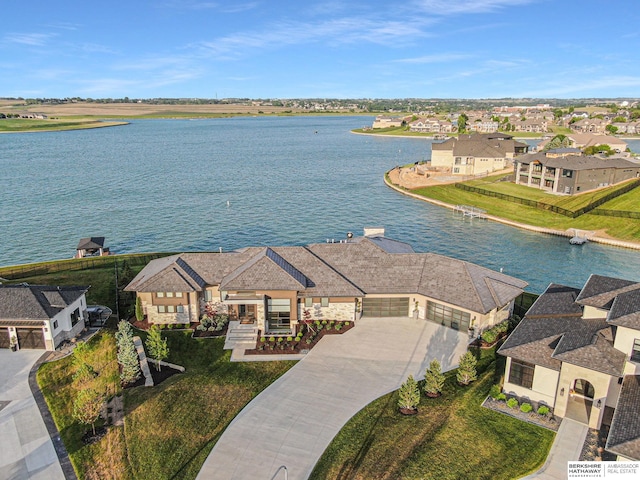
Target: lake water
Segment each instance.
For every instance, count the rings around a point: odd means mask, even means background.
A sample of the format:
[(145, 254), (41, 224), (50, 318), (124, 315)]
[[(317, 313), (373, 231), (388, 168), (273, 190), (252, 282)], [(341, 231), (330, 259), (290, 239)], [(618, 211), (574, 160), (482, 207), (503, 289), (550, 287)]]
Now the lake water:
[[(410, 243), (416, 251), (441, 253), (463, 259), (525, 279), (530, 291), (541, 292), (551, 281), (579, 287), (592, 272), (640, 281), (640, 252), (592, 244), (574, 247), (564, 238), (535, 234), (488, 221), (463, 219), (449, 211), (397, 193), (383, 184), (383, 173), (396, 166), (430, 158), (430, 139), (386, 138), (350, 134), (350, 130), (372, 123), (371, 117), (262, 117), (194, 120), (137, 120), (126, 126), (82, 131), (0, 134), (0, 266), (72, 257), (80, 237), (105, 236), (107, 245), (116, 253), (163, 251), (218, 251), (258, 245), (298, 245), (344, 238), (349, 231), (361, 236), (363, 226), (385, 226), (388, 236)], [(635, 141), (632, 150), (640, 152), (640, 142)]]

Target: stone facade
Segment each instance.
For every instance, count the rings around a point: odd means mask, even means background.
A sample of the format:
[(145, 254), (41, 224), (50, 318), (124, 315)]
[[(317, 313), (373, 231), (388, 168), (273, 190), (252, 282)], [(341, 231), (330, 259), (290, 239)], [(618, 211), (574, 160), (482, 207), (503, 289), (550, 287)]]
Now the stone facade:
[(298, 314), (299, 318), (304, 318), (304, 310), (307, 309), (311, 315), (311, 320), (330, 320), (351, 321), (355, 320), (355, 304), (352, 302), (345, 303), (341, 302), (330, 302), (327, 307), (322, 307), (320, 303), (313, 303), (313, 307), (305, 307), (304, 303), (299, 304), (299, 310)]

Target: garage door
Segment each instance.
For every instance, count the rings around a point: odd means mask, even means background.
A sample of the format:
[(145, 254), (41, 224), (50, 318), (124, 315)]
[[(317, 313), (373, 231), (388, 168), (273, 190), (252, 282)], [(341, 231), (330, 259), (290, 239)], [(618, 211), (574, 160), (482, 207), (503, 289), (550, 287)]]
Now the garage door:
[(10, 348), (10, 341), (9, 332), (8, 328), (0, 328), (0, 348)]
[(409, 297), (402, 297), (400, 298), (363, 298), (363, 316), (374, 317), (409, 317)]
[(44, 332), (40, 329), (18, 329), (16, 330), (19, 346), (20, 348), (33, 349), (46, 349), (45, 345)]

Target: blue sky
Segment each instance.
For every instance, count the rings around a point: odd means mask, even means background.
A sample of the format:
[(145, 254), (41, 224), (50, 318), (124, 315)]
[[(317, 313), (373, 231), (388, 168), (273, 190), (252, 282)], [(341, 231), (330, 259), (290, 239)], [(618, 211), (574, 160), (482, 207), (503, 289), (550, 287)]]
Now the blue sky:
[(188, 97), (211, 98), (243, 97), (256, 98), (381, 98), (622, 97), (640, 97), (640, 5), (637, 0), (405, 0), (401, 1), (227, 0), (139, 0), (96, 2), (69, 0), (3, 0), (0, 41), (0, 97), (66, 97), (117, 98)]

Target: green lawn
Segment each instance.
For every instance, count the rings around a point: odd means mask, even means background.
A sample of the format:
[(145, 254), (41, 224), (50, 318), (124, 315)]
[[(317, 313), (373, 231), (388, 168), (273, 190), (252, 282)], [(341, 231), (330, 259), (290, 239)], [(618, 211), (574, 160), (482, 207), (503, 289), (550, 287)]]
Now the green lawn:
[(41, 131), (50, 131), (71, 130), (97, 128), (126, 124), (128, 122), (105, 122), (95, 119), (70, 120), (46, 119), (18, 119), (13, 118), (9, 119), (0, 119), (0, 132), (18, 132)]
[(616, 198), (611, 200), (600, 208), (612, 210), (627, 211), (640, 212), (640, 188), (636, 188)]
[[(186, 367), (186, 372), (172, 377), (154, 388), (138, 387), (124, 391), (125, 415), (125, 428), (111, 428), (110, 435), (88, 448), (79, 440), (87, 428), (72, 420), (70, 407), (74, 392), (71, 382), (74, 371), (70, 357), (42, 366), (38, 373), (38, 381), (52, 412), (80, 479), (101, 477), (110, 471), (122, 472), (122, 478), (141, 479), (194, 479), (211, 449), (228, 424), (249, 401), (290, 368), (296, 362), (230, 362), (230, 352), (222, 349), (224, 339), (191, 339), (191, 332), (165, 332), (170, 350), (169, 361)], [(98, 343), (102, 346), (99, 358), (108, 358), (115, 355), (115, 342), (111, 333), (105, 332)], [(104, 345), (112, 345), (110, 349), (105, 353)]]
[[(640, 221), (627, 219), (585, 214), (575, 219), (551, 212), (463, 190), (449, 184), (415, 189), (412, 193), (451, 204), (471, 205), (485, 210), (492, 215), (530, 225), (554, 229), (563, 230), (574, 228), (585, 230), (602, 230), (612, 237), (623, 240), (640, 241)], [(610, 189), (603, 190), (573, 197), (558, 196), (553, 203), (561, 208), (574, 209), (579, 208), (599, 196), (607, 193)], [(519, 186), (505, 182), (476, 185), (480, 188), (493, 189), (502, 193), (513, 195), (514, 188)], [(547, 201), (547, 197), (543, 196), (533, 188), (523, 187), (517, 190), (519, 197), (536, 199), (540, 201)], [(640, 188), (637, 188), (622, 196), (630, 202), (636, 198), (640, 198)], [(607, 209), (615, 199), (604, 204), (600, 208)]]
[(311, 475), (312, 480), (327, 479), (464, 479), (506, 479), (519, 478), (539, 468), (544, 462), (554, 438), (555, 433), (480, 407), (492, 384), (497, 382), (504, 367), (503, 358), (496, 359), (493, 350), (482, 353), (483, 358), (479, 363), (479, 379), (468, 387), (458, 387), (453, 371), (448, 374), (444, 395), (437, 399), (428, 399), (423, 395), (417, 416), (404, 417), (397, 410), (397, 392), (386, 395), (368, 405), (349, 421), (325, 451)]

